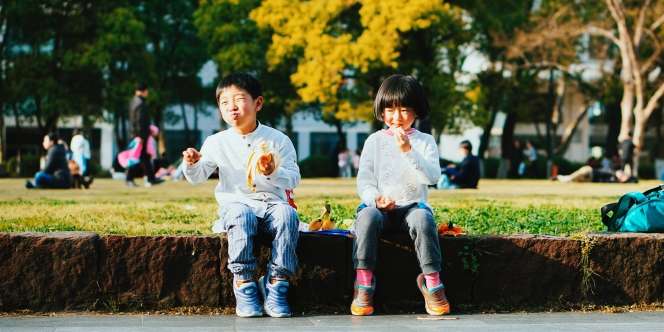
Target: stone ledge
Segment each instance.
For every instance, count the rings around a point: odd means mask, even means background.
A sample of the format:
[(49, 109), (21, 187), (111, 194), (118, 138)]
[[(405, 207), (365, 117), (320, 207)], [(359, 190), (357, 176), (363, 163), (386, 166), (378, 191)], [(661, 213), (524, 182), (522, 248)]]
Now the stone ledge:
[[(150, 237), (100, 236), (93, 233), (66, 232), (62, 233), (0, 233), (0, 311), (27, 309), (39, 311), (89, 309), (122, 310), (161, 309), (182, 306), (233, 307), (231, 273), (227, 270), (227, 242), (223, 236), (162, 236)], [(492, 310), (540, 308), (559, 308), (588, 304), (629, 305), (664, 301), (664, 234), (591, 234), (581, 239), (530, 235), (441, 238), (444, 263), (443, 274), (450, 300), (455, 308)], [(289, 297), (297, 312), (315, 311), (320, 312), (346, 311), (351, 299), (354, 274), (351, 258), (352, 240), (346, 237), (302, 234), (298, 248), (300, 267)], [(422, 299), (414, 283), (419, 270), (411, 240), (403, 234), (381, 237), (377, 272), (378, 286), (376, 296), (377, 309), (383, 312), (422, 311)], [(269, 241), (259, 238), (256, 253), (259, 263), (259, 274), (264, 273), (269, 256)]]

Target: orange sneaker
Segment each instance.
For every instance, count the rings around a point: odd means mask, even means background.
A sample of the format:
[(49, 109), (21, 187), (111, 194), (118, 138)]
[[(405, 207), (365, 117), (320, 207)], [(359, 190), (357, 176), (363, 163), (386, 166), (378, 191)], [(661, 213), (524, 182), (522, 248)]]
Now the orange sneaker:
[(372, 282), (372, 286), (359, 285), (356, 280), (354, 287), (354, 291), (353, 300), (351, 306), (351, 311), (352, 315), (359, 316), (366, 316), (374, 314), (373, 298), (375, 287), (375, 276)]
[(424, 298), (425, 302), (425, 308), (428, 314), (431, 315), (438, 316), (448, 314), (450, 313), (450, 305), (447, 299), (445, 294), (444, 285), (442, 284), (431, 289), (432, 290), (427, 289), (424, 277), (424, 274), (419, 274), (416, 280), (418, 287), (422, 294)]

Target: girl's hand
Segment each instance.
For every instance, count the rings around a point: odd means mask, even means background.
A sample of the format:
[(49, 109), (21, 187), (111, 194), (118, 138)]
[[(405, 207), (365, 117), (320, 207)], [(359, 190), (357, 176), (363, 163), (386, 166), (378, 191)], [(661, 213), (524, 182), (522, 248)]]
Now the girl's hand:
[(201, 155), (196, 149), (192, 148), (189, 148), (182, 152), (183, 157), (183, 161), (189, 166), (193, 165), (200, 160), (201, 156)]
[(376, 201), (376, 207), (380, 210), (384, 211), (388, 211), (392, 210), (397, 207), (395, 201), (381, 195), (376, 198), (375, 203)]
[(399, 127), (396, 127), (394, 131), (397, 144), (401, 151), (405, 153), (405, 152), (409, 152), (411, 149), (411, 145), (408, 136), (403, 128)]
[(275, 162), (272, 153), (266, 153), (261, 155), (258, 159), (258, 171), (262, 174), (267, 176), (273, 173), (275, 169)]

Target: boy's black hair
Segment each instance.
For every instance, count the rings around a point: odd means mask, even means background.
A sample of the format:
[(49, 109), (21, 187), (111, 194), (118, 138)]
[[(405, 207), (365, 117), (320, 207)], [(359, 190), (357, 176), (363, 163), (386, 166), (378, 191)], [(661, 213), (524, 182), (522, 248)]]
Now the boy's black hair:
[(385, 108), (397, 106), (414, 108), (417, 118), (422, 119), (427, 117), (430, 111), (430, 107), (423, 88), (413, 76), (396, 74), (389, 77), (383, 81), (377, 93), (374, 103), (373, 110), (375, 118), (379, 120), (383, 120), (382, 116)]
[(57, 142), (59, 139), (59, 137), (57, 133), (53, 132), (50, 132), (45, 135), (45, 136), (49, 138), (50, 141), (54, 142), (58, 143)]
[(147, 83), (143, 82), (139, 82), (136, 86), (135, 90), (138, 91), (144, 91), (148, 89), (148, 87)]
[(221, 80), (217, 86), (215, 95), (217, 103), (219, 103), (219, 98), (221, 94), (223, 89), (232, 86), (242, 89), (246, 91), (250, 94), (253, 99), (255, 99), (262, 95), (262, 88), (260, 82), (253, 76), (249, 74), (239, 72), (241, 73), (233, 73), (226, 76)]
[(459, 146), (469, 152), (469, 153), (472, 152), (472, 146), (471, 142), (467, 140), (462, 140), (464, 141), (460, 142)]

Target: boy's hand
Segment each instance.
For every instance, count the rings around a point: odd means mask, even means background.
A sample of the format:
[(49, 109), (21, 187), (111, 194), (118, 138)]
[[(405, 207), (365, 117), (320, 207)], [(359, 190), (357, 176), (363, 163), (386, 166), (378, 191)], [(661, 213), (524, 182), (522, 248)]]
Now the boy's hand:
[(201, 155), (196, 149), (192, 148), (189, 148), (182, 152), (183, 157), (183, 161), (189, 166), (193, 165), (200, 160), (201, 156)]
[(402, 152), (407, 152), (411, 150), (411, 145), (408, 136), (403, 128), (399, 127), (398, 127), (394, 129), (395, 135), (395, 137), (397, 144)]
[(397, 207), (395, 201), (381, 195), (376, 198), (375, 203), (376, 201), (376, 207), (380, 210), (384, 211), (388, 211), (392, 210)]
[(267, 176), (273, 173), (275, 169), (275, 162), (272, 153), (266, 153), (261, 155), (258, 159), (257, 167), (258, 165), (258, 171), (262, 174)]

